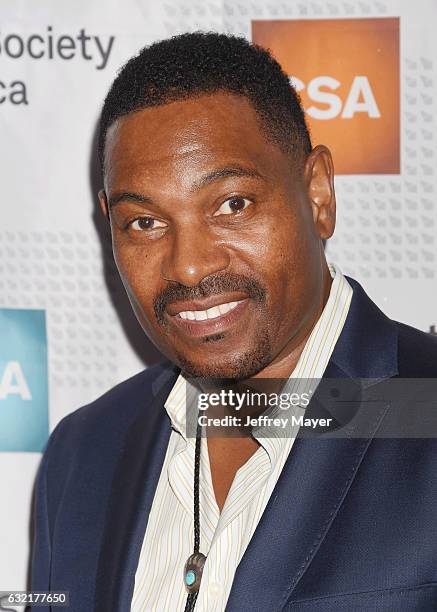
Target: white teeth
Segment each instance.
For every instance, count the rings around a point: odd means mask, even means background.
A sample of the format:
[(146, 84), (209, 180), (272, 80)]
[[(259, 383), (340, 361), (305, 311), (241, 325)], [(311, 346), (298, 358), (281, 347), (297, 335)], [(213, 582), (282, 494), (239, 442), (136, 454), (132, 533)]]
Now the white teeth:
[(206, 312), (209, 320), (217, 317), (221, 315), (220, 307), (216, 307), (218, 306), (210, 308)]
[(218, 305), (206, 310), (187, 311), (183, 311), (179, 313), (180, 317), (185, 320), (195, 320), (200, 321), (208, 319), (213, 319), (223, 315), (233, 309), (244, 300), (227, 303)]
[(232, 303), (228, 303), (220, 305), (219, 304), (219, 309), (222, 316), (231, 310), (237, 305), (241, 302), (230, 302)]

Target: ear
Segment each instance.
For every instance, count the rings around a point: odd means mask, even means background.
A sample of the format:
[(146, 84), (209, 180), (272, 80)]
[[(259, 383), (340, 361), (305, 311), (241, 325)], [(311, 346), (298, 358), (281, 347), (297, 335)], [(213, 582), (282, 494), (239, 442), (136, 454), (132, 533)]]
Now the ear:
[(98, 197), (101, 210), (105, 217), (109, 220), (109, 210), (108, 203), (105, 191), (102, 188), (98, 193)]
[(334, 171), (332, 157), (328, 148), (323, 145), (318, 145), (312, 151), (306, 160), (304, 172), (308, 195), (311, 203), (313, 215), (314, 224), (321, 239), (326, 239), (331, 237), (335, 229), (336, 213), (336, 205), (334, 185)]

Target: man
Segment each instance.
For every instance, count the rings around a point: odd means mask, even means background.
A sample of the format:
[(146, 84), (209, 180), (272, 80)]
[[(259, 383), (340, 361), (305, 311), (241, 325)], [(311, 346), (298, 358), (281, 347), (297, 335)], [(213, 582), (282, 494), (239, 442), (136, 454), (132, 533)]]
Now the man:
[[(433, 439), (381, 439), (377, 434), (391, 418), (387, 405), (377, 404), (358, 435), (352, 435), (357, 411), (352, 405), (373, 384), (358, 381), (385, 381), (398, 377), (436, 377), (437, 342), (432, 337), (386, 318), (366, 295), (360, 285), (326, 262), (323, 243), (335, 230), (335, 202), (332, 158), (326, 146), (312, 148), (299, 100), (279, 66), (266, 51), (227, 35), (192, 33), (146, 47), (121, 70), (106, 99), (101, 118), (99, 141), (105, 187), (99, 194), (101, 208), (111, 225), (115, 259), (131, 303), (145, 332), (171, 363), (149, 368), (63, 420), (51, 436), (38, 477), (36, 500), (36, 534), (33, 557), (33, 590), (68, 590), (74, 612), (146, 610), (253, 611), (392, 611), (437, 609), (437, 539), (435, 535), (437, 492), (437, 445)], [(286, 382), (340, 378), (354, 386), (334, 424), (350, 428), (340, 437), (305, 437), (303, 425), (293, 437), (229, 436), (195, 439), (187, 433), (186, 388), (201, 380), (238, 382), (280, 379)], [(324, 401), (312, 400), (308, 411), (324, 410)]]

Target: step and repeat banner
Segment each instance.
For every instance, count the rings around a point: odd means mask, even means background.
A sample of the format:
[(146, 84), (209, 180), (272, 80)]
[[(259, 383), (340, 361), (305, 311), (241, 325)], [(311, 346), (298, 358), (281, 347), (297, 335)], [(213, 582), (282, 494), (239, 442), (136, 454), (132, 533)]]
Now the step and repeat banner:
[(32, 489), (35, 475), (48, 434), (64, 415), (99, 396), (114, 385), (160, 359), (130, 312), (130, 307), (112, 261), (108, 229), (97, 209), (96, 194), (101, 184), (95, 154), (96, 127), (102, 100), (119, 67), (143, 46), (178, 33), (200, 29), (237, 33), (271, 49), (301, 94), (315, 144), (326, 143), (333, 151), (337, 175), (338, 229), (327, 245), (328, 258), (362, 283), (371, 296), (388, 315), (435, 334), (437, 318), (436, 261), (436, 199), (437, 3), (433, 0), (364, 0), (356, 1), (256, 0), (223, 1), (213, 0), (78, 0), (74, 3), (57, 0), (0, 0), (0, 170), (1, 174), (0, 285), (0, 590), (24, 589), (27, 581)]

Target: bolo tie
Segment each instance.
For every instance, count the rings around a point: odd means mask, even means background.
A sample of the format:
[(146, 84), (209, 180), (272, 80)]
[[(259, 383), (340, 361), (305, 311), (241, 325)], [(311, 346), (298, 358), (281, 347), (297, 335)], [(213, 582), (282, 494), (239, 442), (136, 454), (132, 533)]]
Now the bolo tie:
[(184, 571), (184, 582), (185, 588), (188, 593), (186, 604), (184, 612), (191, 612), (194, 610), (200, 586), (203, 570), (206, 560), (206, 556), (200, 552), (200, 481), (200, 461), (201, 439), (201, 428), (198, 422), (197, 426), (195, 447), (194, 470), (194, 486), (193, 490), (194, 506), (193, 510), (194, 522), (194, 551), (188, 558), (185, 564)]

